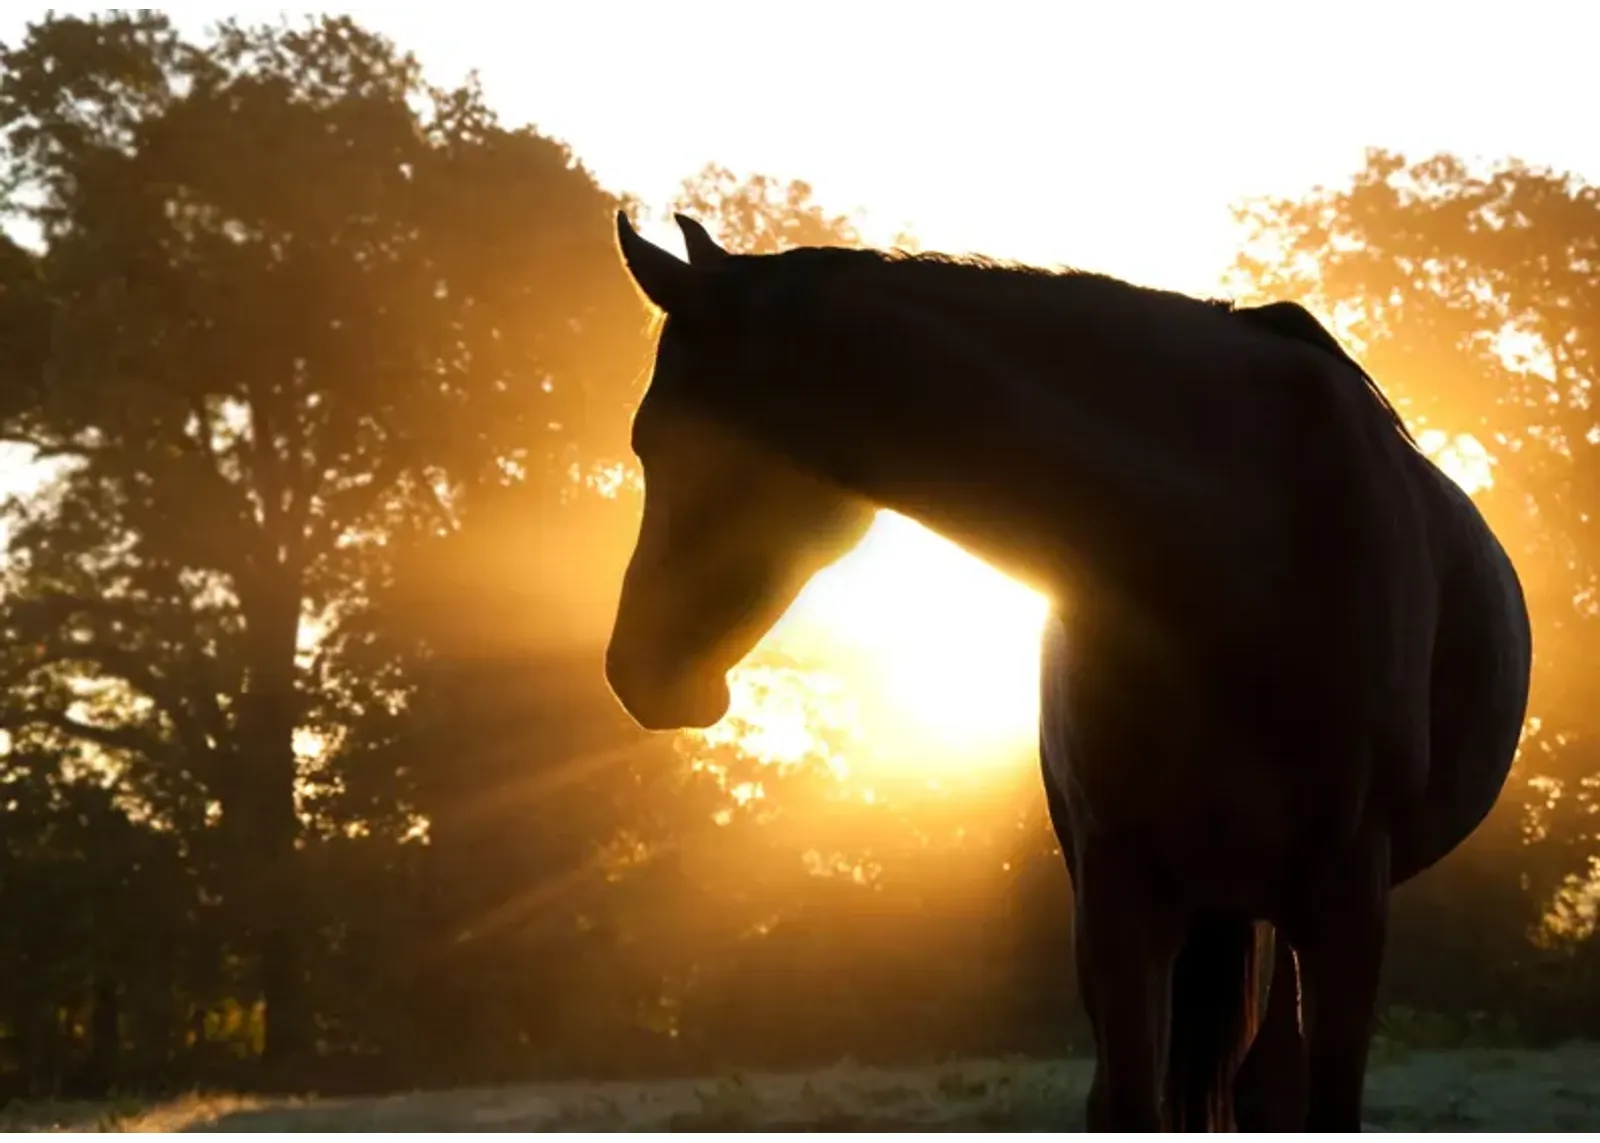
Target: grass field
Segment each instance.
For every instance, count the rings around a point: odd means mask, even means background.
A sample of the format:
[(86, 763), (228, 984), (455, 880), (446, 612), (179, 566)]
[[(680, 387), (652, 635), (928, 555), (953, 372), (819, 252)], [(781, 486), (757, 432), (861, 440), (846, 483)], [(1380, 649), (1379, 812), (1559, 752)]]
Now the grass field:
[[(270, 1101), (228, 1096), (192, 1096), (155, 1106), (57, 1105), (9, 1108), (0, 1119), (0, 1130), (132, 1131), (729, 1130), (1005, 1130), (1078, 1129), (1089, 1075), (1088, 1062), (979, 1061), (920, 1069), (878, 1069), (846, 1063), (804, 1075), (748, 1074), (711, 1079), (630, 1083), (567, 1083), (406, 1094), (374, 1099)], [(1367, 1118), (1373, 1130), (1475, 1130), (1536, 1131), (1600, 1129), (1600, 1046), (1580, 1045), (1546, 1051), (1503, 1050), (1419, 1051), (1392, 1054), (1376, 1062), (1369, 1081)]]

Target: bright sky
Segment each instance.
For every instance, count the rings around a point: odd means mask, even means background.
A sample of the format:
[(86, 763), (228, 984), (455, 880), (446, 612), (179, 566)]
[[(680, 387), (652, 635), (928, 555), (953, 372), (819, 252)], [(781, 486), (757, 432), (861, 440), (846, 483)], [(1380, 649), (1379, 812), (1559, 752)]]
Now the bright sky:
[[(1404, 1), (1320, 3), (988, 0), (985, 4), (811, 3), (449, 3), (444, 5), (351, 4), (342, 10), (416, 51), (440, 82), (476, 68), (501, 115), (567, 140), (605, 184), (662, 204), (703, 163), (811, 181), (826, 205), (869, 210), (869, 238), (909, 227), (927, 247), (1102, 269), (1142, 282), (1201, 292), (1214, 289), (1235, 245), (1229, 206), (1247, 195), (1296, 192), (1348, 176), (1371, 144), (1420, 155), (1444, 149), (1469, 157), (1518, 157), (1600, 179), (1600, 136), (1588, 128), (1600, 6), (1527, 0), (1507, 9)], [(920, 677), (930, 712), (989, 679), (991, 717), (1015, 729), (1028, 720), (1001, 698), (1029, 682), (1038, 607), (958, 556), (929, 550), (907, 527), (887, 524), (819, 592), (833, 629), (858, 638), (875, 623), (898, 630), (894, 678)], [(915, 639), (916, 619), (890, 620), (956, 586), (986, 598), (954, 659), (941, 640)], [(176, 3), (164, 7), (193, 28), (224, 14), (273, 18), (278, 7)], [(0, 38), (15, 40), (22, 21), (0, 15)]]
[[(1293, 191), (1348, 175), (1368, 145), (1497, 157), (1511, 154), (1600, 178), (1600, 136), (1584, 127), (1593, 99), (1593, 45), (1600, 36), (1600, 7), (1535, 0), (1504, 8), (1383, 0), (1334, 4), (1256, 0), (987, 1), (981, 5), (845, 0), (780, 5), (747, 0), (673, 4), (639, 2), (490, 4), (459, 1), (447, 4), (352, 4), (340, 9), (415, 50), (439, 79), (454, 80), (475, 66), (500, 112), (567, 140), (606, 183), (664, 202), (681, 178), (711, 159), (733, 168), (808, 179), (829, 205), (869, 207), (886, 234), (905, 221), (930, 246), (1081, 265), (1155, 284), (1207, 290), (1232, 250), (1229, 204), (1250, 193)], [(270, 19), (277, 5), (163, 4), (183, 24), (197, 26), (225, 14)], [(11, 42), (22, 32), (16, 5), (6, 5), (0, 36)]]

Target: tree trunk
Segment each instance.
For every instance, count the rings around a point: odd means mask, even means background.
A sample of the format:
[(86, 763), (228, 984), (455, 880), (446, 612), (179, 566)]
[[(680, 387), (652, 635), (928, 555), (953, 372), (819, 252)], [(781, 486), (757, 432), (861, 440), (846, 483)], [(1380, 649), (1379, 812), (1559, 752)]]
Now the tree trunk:
[(238, 770), (231, 778), (232, 804), (224, 804), (224, 816), (234, 818), (233, 855), (244, 927), (256, 954), (260, 992), (265, 1009), (264, 1078), (270, 1085), (294, 1087), (306, 1077), (314, 1046), (314, 1028), (307, 995), (307, 967), (301, 935), (307, 920), (297, 841), (301, 830), (296, 805), (297, 763), (293, 743), (300, 715), (295, 663), (300, 601), (297, 593), (271, 592), (247, 609), (251, 667), (246, 701), (241, 710), (235, 761)]
[(21, 1049), (27, 1076), (26, 1089), (31, 1097), (37, 1099), (57, 1098), (61, 1093), (64, 1049), (58, 1004), (53, 996), (47, 994), (33, 999), (28, 1006), (20, 1028)]
[(298, 824), (294, 795), (293, 724), (260, 734), (250, 763), (256, 795), (248, 809), (250, 845), (238, 856), (245, 864), (247, 922), (258, 964), (258, 980), (265, 1011), (263, 1062), (268, 1084), (293, 1087), (299, 1084), (312, 1050), (313, 1033), (306, 995), (306, 972), (301, 937), (305, 911), (297, 847)]
[(308, 1079), (307, 1072), (314, 1048), (314, 1026), (307, 995), (306, 968), (298, 932), (291, 920), (282, 916), (258, 932), (261, 990), (266, 1012), (266, 1021), (263, 1060), (269, 1084), (297, 1091)]
[(92, 991), (90, 1019), (90, 1040), (88, 1054), (74, 1078), (72, 1094), (80, 1098), (100, 1099), (108, 1096), (116, 1088), (121, 1044), (121, 995), (117, 983), (107, 972), (96, 973)]

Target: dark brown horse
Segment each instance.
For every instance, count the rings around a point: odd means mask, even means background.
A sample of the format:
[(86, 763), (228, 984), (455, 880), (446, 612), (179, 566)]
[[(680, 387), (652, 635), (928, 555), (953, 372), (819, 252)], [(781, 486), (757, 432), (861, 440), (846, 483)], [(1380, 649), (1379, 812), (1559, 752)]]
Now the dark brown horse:
[[(1307, 312), (1288, 305), (1245, 311), (1088, 274), (833, 249), (735, 258), (683, 217), (688, 264), (644, 240), (619, 216), (622, 256), (642, 292), (665, 313), (653, 380), (633, 424), (647, 500), (606, 658), (609, 684), (638, 723), (657, 730), (712, 724), (727, 710), (726, 677), (813, 575), (858, 542), (878, 505), (910, 515), (1057, 601), (1043, 648), (1041, 750), (1051, 810), (1074, 879), (1079, 980), (1098, 1046), (1088, 1125), (1097, 1129), (1225, 1128), (1242, 1118), (1247, 1126), (1357, 1130), (1390, 889), (1454, 849), (1486, 815), (1504, 783), (1524, 719), (1531, 655), (1525, 604), (1512, 565), (1468, 498), (1419, 452), (1376, 387)], [(1272, 925), (1277, 952), (1265, 1023), (1256, 1037), (1256, 921)]]

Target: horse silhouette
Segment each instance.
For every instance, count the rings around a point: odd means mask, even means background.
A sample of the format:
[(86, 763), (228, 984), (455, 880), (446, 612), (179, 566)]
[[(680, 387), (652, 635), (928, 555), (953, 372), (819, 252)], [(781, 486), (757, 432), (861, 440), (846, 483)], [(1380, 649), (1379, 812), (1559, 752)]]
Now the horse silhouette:
[[(621, 255), (642, 293), (663, 312), (653, 378), (633, 421), (633, 446), (643, 466), (646, 504), (607, 650), (606, 677), (621, 703), (644, 728), (710, 726), (728, 709), (727, 674), (784, 612), (811, 576), (858, 542), (879, 506), (913, 517), (1053, 600), (1042, 651), (1040, 752), (1050, 811), (1075, 885), (1075, 956), (1098, 1054), (1087, 1114), (1090, 1129), (1358, 1129), (1390, 891), (1458, 846), (1485, 817), (1505, 783), (1525, 717), (1532, 653), (1525, 599), (1511, 562), (1469, 498), (1418, 450), (1379, 388), (1306, 310), (1284, 304), (1244, 310), (1088, 273), (834, 248), (735, 257), (683, 215), (687, 263), (643, 239), (619, 213)], [(1259, 925), (1271, 925), (1274, 959), (1266, 1012), (1258, 1030)]]

